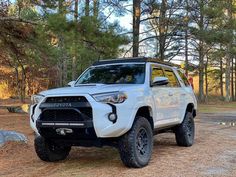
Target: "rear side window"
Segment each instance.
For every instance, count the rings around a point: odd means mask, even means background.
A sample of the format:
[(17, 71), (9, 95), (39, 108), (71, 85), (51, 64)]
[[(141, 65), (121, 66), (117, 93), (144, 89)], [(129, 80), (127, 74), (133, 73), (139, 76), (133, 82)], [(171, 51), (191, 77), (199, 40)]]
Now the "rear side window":
[(189, 85), (188, 79), (187, 78), (185, 74), (183, 74), (185, 73), (180, 70), (178, 70), (178, 73), (184, 83), (184, 84), (187, 88)]
[(168, 78), (169, 82), (168, 86), (171, 87), (180, 87), (179, 81), (178, 81), (176, 76), (174, 72), (173, 71), (173, 70), (167, 68), (163, 69), (165, 70), (165, 76)]

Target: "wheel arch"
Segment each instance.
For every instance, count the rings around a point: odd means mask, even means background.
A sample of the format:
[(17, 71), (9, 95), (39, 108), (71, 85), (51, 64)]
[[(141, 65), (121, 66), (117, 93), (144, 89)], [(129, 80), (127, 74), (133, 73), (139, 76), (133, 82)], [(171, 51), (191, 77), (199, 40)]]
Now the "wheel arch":
[(136, 113), (135, 118), (135, 119), (139, 116), (146, 118), (149, 122), (152, 128), (153, 131), (154, 129), (153, 113), (152, 108), (149, 106), (141, 106), (143, 107), (139, 107)]
[(189, 103), (186, 108), (186, 113), (189, 112), (193, 114), (193, 117), (196, 117), (196, 109), (194, 108), (194, 104), (193, 103)]

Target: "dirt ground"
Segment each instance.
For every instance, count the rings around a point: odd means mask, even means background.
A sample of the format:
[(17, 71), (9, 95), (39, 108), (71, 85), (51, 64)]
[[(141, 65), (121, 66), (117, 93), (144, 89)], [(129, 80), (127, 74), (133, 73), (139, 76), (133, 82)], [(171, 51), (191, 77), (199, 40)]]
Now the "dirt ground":
[(195, 143), (192, 147), (186, 148), (177, 146), (173, 134), (162, 134), (155, 136), (154, 146), (152, 158), (149, 165), (141, 169), (130, 169), (125, 167), (121, 161), (117, 150), (109, 147), (101, 148), (73, 148), (67, 160), (56, 163), (47, 163), (38, 159), (34, 151), (33, 141), (34, 137), (33, 133), (29, 126), (29, 118), (27, 114), (20, 114), (8, 113), (5, 109), (0, 109), (0, 129), (7, 130), (14, 130), (25, 134), (29, 140), (28, 144), (10, 142), (4, 145), (0, 150), (0, 176), (10, 176), (14, 177), (19, 176), (30, 176), (34, 177), (41, 176), (61, 177), (74, 176), (125, 176), (148, 176), (153, 177), (162, 176), (174, 177), (213, 176), (236, 177), (236, 171), (236, 104), (230, 105), (217, 105), (201, 106), (197, 118), (195, 119), (196, 125), (196, 134)]

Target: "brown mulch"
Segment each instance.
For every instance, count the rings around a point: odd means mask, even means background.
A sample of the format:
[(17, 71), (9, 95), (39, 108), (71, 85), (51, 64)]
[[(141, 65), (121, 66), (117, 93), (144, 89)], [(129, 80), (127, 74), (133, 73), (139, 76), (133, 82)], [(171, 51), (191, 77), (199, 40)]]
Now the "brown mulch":
[[(140, 169), (130, 169), (125, 167), (120, 160), (118, 152), (116, 149), (108, 147), (102, 148), (73, 148), (67, 160), (56, 163), (47, 163), (38, 159), (35, 153), (33, 144), (34, 136), (33, 132), (29, 126), (29, 117), (25, 114), (21, 114), (9, 113), (5, 110), (0, 109), (0, 129), (9, 130), (14, 130), (25, 134), (29, 140), (28, 144), (10, 142), (4, 145), (0, 150), (0, 176), (9, 176), (13, 177), (20, 176), (25, 177), (30, 176), (34, 177), (41, 176), (52, 176), (56, 177), (63, 176), (113, 176), (151, 176), (185, 177), (192, 176), (217, 176), (235, 177), (236, 171), (236, 127), (230, 126), (224, 126), (220, 125), (215, 122), (205, 121), (205, 114), (200, 114), (196, 120), (196, 136), (195, 143), (192, 147), (186, 148), (177, 146), (173, 134), (162, 134), (155, 136), (153, 154), (150, 163), (147, 167)], [(212, 116), (217, 118), (217, 113)]]

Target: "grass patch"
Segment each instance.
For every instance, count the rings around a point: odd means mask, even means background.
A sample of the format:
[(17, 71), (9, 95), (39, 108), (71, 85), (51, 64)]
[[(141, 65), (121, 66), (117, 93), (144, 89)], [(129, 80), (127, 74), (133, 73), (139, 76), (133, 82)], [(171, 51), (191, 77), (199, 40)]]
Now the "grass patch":
[(198, 108), (199, 112), (206, 113), (212, 113), (217, 112), (215, 113), (222, 112), (229, 112), (236, 111), (236, 102), (227, 103), (223, 102), (219, 102), (215, 103), (201, 104), (200, 104)]

